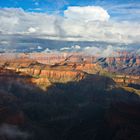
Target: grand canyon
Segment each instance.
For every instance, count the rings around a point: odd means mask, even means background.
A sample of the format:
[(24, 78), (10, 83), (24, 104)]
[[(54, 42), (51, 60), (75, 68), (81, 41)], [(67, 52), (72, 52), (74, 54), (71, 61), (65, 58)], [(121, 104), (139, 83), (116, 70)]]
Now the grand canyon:
[(48, 139), (51, 140), (69, 139), (98, 140), (119, 140), (117, 139), (138, 140), (140, 137), (140, 119), (139, 121), (140, 115), (139, 109), (140, 105), (140, 56), (125, 52), (117, 53), (117, 55), (107, 57), (95, 56), (88, 56), (82, 53), (68, 53), (67, 52), (58, 54), (48, 53), (1, 53), (0, 58), (0, 115), (0, 123), (2, 124), (1, 128), (0, 139), (3, 140), (23, 139), (44, 140)]
[(140, 0), (0, 0), (0, 140), (140, 140)]

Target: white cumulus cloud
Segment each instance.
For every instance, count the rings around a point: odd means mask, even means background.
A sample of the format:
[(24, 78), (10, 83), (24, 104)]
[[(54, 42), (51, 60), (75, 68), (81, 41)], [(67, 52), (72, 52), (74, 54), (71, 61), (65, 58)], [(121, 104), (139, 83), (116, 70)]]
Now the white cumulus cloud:
[(68, 9), (64, 11), (64, 13), (65, 17), (76, 20), (92, 21), (108, 21), (108, 20), (110, 17), (107, 11), (101, 7), (99, 6), (86, 6), (82, 7), (76, 6), (72, 6), (74, 7), (68, 7)]

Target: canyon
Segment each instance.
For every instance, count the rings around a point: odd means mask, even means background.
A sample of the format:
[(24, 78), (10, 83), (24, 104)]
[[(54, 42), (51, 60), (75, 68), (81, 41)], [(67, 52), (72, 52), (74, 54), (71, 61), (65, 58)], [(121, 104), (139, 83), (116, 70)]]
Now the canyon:
[[(37, 77), (32, 81), (39, 83), (48, 83), (48, 85), (52, 82), (62, 82), (77, 81), (83, 78), (86, 73), (89, 74), (97, 74), (101, 75), (108, 76), (114, 80), (115, 82), (123, 85), (134, 84), (140, 84), (140, 56), (136, 55), (132, 53), (124, 52), (119, 52), (115, 54), (113, 54), (114, 56), (105, 57), (93, 56), (88, 56), (84, 54), (80, 53), (69, 53), (71, 54), (65, 53), (56, 54), (46, 53), (36, 53), (26, 54), (22, 53), (12, 54), (1, 54), (0, 66), (4, 67), (5, 69), (9, 69), (14, 71), (19, 72), (25, 73), (33, 77)], [(13, 56), (11, 57), (6, 57), (8, 56)]]
[(0, 125), (9, 127), (14, 126), (23, 134), (27, 134), (25, 138), (23, 135), (13, 138), (12, 138), (0, 133), (0, 140), (16, 140), (20, 139), (33, 140), (47, 140), (68, 140), (72, 139), (75, 140), (79, 139), (84, 140), (90, 140), (91, 138), (94, 140), (116, 140), (120, 139), (135, 140), (139, 140), (140, 122), (139, 118), (140, 114), (139, 112), (140, 102), (140, 84), (139, 57), (131, 55), (125, 57), (126, 53), (123, 53), (124, 56), (103, 57), (91, 56), (87, 56), (80, 54), (58, 54), (60, 55), (52, 54), (25, 54), (23, 53), (19, 54), (1, 54), (0, 58)]

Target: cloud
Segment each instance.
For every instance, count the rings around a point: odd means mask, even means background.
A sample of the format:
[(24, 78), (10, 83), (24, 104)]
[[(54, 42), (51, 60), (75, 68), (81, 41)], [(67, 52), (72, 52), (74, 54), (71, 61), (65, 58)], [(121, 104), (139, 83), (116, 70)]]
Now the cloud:
[[(107, 46), (103, 48), (104, 47), (90, 46), (85, 47), (80, 51), (82, 52), (86, 55), (90, 55), (94, 56), (103, 57), (118, 56), (119, 56), (121, 55), (117, 53), (119, 52), (123, 52), (127, 50), (129, 48), (117, 46), (114, 47), (113, 45), (107, 45)], [(135, 51), (132, 52), (135, 53), (136, 53), (136, 49)]]
[(49, 52), (53, 52), (48, 48), (46, 48), (43, 52), (45, 53)]
[(140, 50), (139, 48), (136, 52), (136, 54), (140, 56)]
[(64, 51), (72, 49), (69, 47), (64, 47), (60, 49), (60, 51)]
[(19, 130), (17, 126), (14, 125), (4, 124), (0, 126), (0, 136), (3, 136), (7, 138), (5, 139), (10, 139), (8, 138), (13, 139), (18, 138), (24, 140), (28, 138), (30, 136), (25, 132), (23, 132)]
[(73, 45), (70, 47), (63, 47), (58, 50), (51, 50), (48, 48), (47, 48), (43, 51), (41, 52), (44, 53), (50, 53), (60, 55), (65, 54), (69, 55), (69, 53), (71, 54), (76, 52), (80, 52), (79, 53), (87, 56), (91, 55), (92, 56), (105, 57), (114, 56), (118, 54), (115, 52), (122, 51), (123, 51), (122, 48), (117, 46), (118, 47), (114, 47), (111, 45), (107, 45), (107, 46), (103, 48), (104, 47), (92, 46), (88, 46), (82, 47), (79, 45)]
[[(4, 33), (14, 34), (16, 33), (25, 34), (29, 32), (29, 31), (33, 32), (31, 31), (38, 29), (38, 33), (40, 32), (42, 34), (44, 33), (49, 34), (53, 34), (55, 33), (55, 29), (54, 24), (56, 17), (54, 16), (49, 15), (44, 13), (40, 13), (26, 12), (22, 9), (20, 8), (4, 8), (0, 9), (0, 26), (0, 31)], [(10, 27), (9, 25), (10, 23)]]
[(36, 31), (36, 29), (32, 27), (31, 27), (28, 29), (29, 33), (35, 33)]
[(118, 47), (114, 48), (113, 47), (112, 45), (108, 45), (108, 46), (104, 48), (100, 48), (95, 46), (91, 47), (86, 47), (83, 49), (83, 53), (85, 53), (87, 55), (93, 55), (94, 56), (95, 55), (101, 57), (107, 57), (112, 56), (116, 53), (115, 52), (119, 50), (119, 48)]
[(76, 46), (72, 46), (71, 48), (75, 49), (79, 49), (82, 48), (78, 45), (74, 45)]
[(77, 45), (73, 45), (75, 46), (67, 47), (60, 48), (60, 51), (80, 51), (81, 50), (81, 46)]
[(44, 49), (40, 46), (37, 46), (37, 50), (38, 48), (39, 50)]
[[(0, 8), (0, 45), (7, 47), (19, 46), (26, 47), (31, 47), (40, 45), (42, 46), (43, 42), (48, 39), (54, 40), (75, 41), (92, 41), (120, 43), (140, 43), (140, 26), (139, 22), (131, 21), (114, 21), (107, 11), (101, 7), (97, 6), (87, 6), (83, 7), (77, 6), (72, 7), (68, 7), (64, 12), (64, 16), (53, 14), (50, 15), (46, 13), (28, 12), (20, 8)], [(39, 41), (41, 41), (42, 45)], [(62, 46), (65, 47), (66, 45)], [(53, 47), (55, 46), (50, 46)]]
[(140, 2), (134, 2), (132, 3), (120, 4), (105, 6), (112, 15), (113, 13), (114, 17), (112, 18), (122, 20), (126, 20), (133, 21), (131, 20), (136, 21), (140, 21)]
[(114, 56), (118, 55), (117, 52), (126, 50), (126, 48), (118, 47), (120, 46), (115, 46), (115, 47), (111, 45), (106, 45), (105, 47), (93, 46), (88, 46), (82, 47), (79, 45), (74, 45), (76, 46), (66, 47), (61, 48), (59, 52), (69, 52), (74, 53), (72, 52), (76, 53), (74, 52), (79, 52), (85, 55), (89, 56), (89, 55), (93, 56), (104, 57)]
[(79, 20), (77, 21), (82, 20), (87, 22), (90, 21), (108, 21), (110, 17), (107, 11), (101, 7), (99, 6), (86, 6), (84, 7), (75, 6), (71, 7), (68, 7), (68, 9), (64, 11), (64, 15), (67, 19), (68, 18), (75, 20)]

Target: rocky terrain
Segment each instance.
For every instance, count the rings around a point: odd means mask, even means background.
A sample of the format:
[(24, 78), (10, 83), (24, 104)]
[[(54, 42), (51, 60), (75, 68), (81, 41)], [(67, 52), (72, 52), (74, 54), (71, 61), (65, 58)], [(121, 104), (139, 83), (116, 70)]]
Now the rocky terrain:
[[(114, 80), (116, 82), (124, 85), (133, 84), (140, 84), (140, 56), (125, 52), (121, 52), (121, 53), (114, 54), (114, 56), (105, 57), (93, 56), (87, 56), (80, 53), (72, 53), (68, 55), (67, 53), (53, 54), (48, 53), (44, 54), (39, 53), (27, 54), (19, 53), (21, 54), (8, 54), (8, 56), (13, 56), (9, 59), (6, 54), (1, 54), (1, 58), (0, 65), (5, 68), (13, 70), (17, 72), (23, 72), (36, 77), (39, 77), (38, 82), (45, 81), (49, 83), (50, 82), (54, 80), (50, 77), (52, 77), (56, 76), (55, 81), (67, 82), (72, 80), (72, 79), (75, 75), (79, 75), (82, 79), (82, 75), (81, 73), (85, 72), (89, 74), (98, 74), (106, 76), (108, 76)], [(47, 79), (44, 78), (44, 75), (48, 75)], [(79, 80), (74, 78), (73, 78), (73, 80)], [(64, 76), (67, 75), (66, 77)]]
[[(124, 63), (122, 63), (122, 59), (113, 58), (113, 62), (107, 58), (94, 58), (94, 62), (90, 63), (91, 56), (85, 58), (82, 56), (74, 57), (70, 55), (69, 57), (64, 57), (62, 61), (55, 62), (50, 59), (53, 63), (46, 63), (45, 58), (42, 64), (40, 60), (38, 60), (28, 57), (27, 54), (19, 54), (23, 56), (18, 57), (14, 55), (11, 60), (5, 57), (0, 60), (0, 139), (3, 140), (46, 140), (68, 140), (72, 139), (75, 140), (79, 139), (84, 140), (126, 140), (140, 140), (140, 115), (139, 111), (140, 103), (140, 76), (138, 72), (129, 74), (125, 69), (122, 73), (118, 68), (116, 71), (115, 67), (122, 68), (122, 65), (128, 66), (132, 63), (131, 67), (136, 68), (140, 67), (135, 58), (131, 62), (130, 60)], [(115, 71), (111, 69), (114, 66)], [(74, 61), (78, 59), (78, 61)]]
[(115, 72), (123, 74), (134, 75), (140, 75), (140, 69), (139, 71), (140, 65), (140, 55), (133, 52), (121, 51), (123, 52), (116, 52), (107, 56), (97, 55), (99, 54), (93, 55), (89, 55), (85, 53), (69, 53), (65, 52), (57, 53), (1, 53), (0, 56), (0, 60), (3, 61), (15, 61), (18, 59), (20, 59), (20, 61), (30, 60), (36, 61), (40, 63), (45, 64), (51, 65), (55, 64), (68, 62), (69, 63), (77, 63), (82, 64), (86, 63), (91, 64), (98, 64), (102, 66), (102, 67), (106, 69), (110, 72)]

